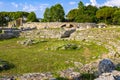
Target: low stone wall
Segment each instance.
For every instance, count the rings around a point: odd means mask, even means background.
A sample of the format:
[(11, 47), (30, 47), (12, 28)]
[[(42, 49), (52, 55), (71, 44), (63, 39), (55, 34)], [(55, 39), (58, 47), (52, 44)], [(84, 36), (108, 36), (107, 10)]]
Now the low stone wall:
[(21, 38), (22, 37), (35, 39), (33, 38), (55, 38), (59, 39), (61, 37), (61, 33), (62, 35), (65, 31), (66, 30), (58, 29), (40, 29), (38, 30), (32, 30), (28, 31), (30, 30), (26, 31), (22, 31), (22, 33), (20, 33)]
[(2, 33), (0, 33), (0, 40), (5, 39), (13, 38), (14, 37), (18, 37), (21, 31), (15, 28), (2, 28), (1, 31), (2, 29)]
[(37, 29), (48, 28), (61, 28), (61, 26), (65, 25), (69, 25), (69, 24), (73, 25), (73, 27), (78, 29), (78, 30), (90, 28), (95, 28), (98, 26), (94, 23), (82, 23), (68, 22), (47, 22), (45, 23), (41, 22), (43, 23), (37, 22), (31, 22), (23, 24), (23, 26), (19, 26), (23, 28), (29, 27), (32, 28), (36, 27)]

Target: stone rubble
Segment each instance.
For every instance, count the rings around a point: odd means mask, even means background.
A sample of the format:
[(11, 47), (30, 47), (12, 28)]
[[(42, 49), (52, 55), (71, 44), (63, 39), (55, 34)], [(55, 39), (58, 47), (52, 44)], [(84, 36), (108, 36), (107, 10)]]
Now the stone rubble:
[(104, 73), (102, 74), (97, 78), (93, 80), (120, 80), (120, 71), (117, 71), (115, 70), (110, 73)]
[(55, 80), (57, 79), (53, 77), (52, 73), (48, 72), (46, 73), (27, 73), (22, 75), (16, 76), (6, 77), (8, 78), (4, 77), (6, 78), (0, 78), (0, 80)]
[(61, 77), (71, 80), (80, 80), (80, 76), (81, 76), (79, 72), (74, 72), (73, 68), (69, 68), (71, 69), (64, 70), (59, 72), (60, 76)]
[(25, 46), (32, 45), (34, 42), (35, 41), (31, 39), (27, 39), (22, 41), (17, 41), (18, 44), (25, 45)]
[(108, 72), (113, 72), (111, 71), (115, 70), (115, 66), (113, 62), (109, 59), (103, 59), (103, 60), (99, 62), (98, 69), (99, 74), (100, 74)]

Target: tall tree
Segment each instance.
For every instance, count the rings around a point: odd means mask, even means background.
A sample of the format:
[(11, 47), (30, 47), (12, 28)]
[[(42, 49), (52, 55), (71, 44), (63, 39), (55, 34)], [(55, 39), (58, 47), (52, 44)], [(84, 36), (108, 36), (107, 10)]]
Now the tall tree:
[(97, 19), (95, 15), (96, 15), (96, 11), (98, 10), (97, 7), (91, 5), (85, 6), (81, 0), (78, 4), (78, 10), (77, 15), (75, 19), (75, 22), (97, 22)]
[(85, 6), (84, 5), (82, 1), (81, 0), (78, 4), (78, 8), (80, 9), (84, 9)]
[(90, 17), (90, 20), (88, 21), (93, 22), (97, 22), (96, 13), (98, 9), (96, 6), (89, 5), (85, 7), (84, 14), (85, 14), (89, 15), (87, 16)]
[(29, 22), (36, 22), (37, 21), (36, 14), (33, 12), (32, 12), (28, 15), (27, 20)]
[(55, 21), (59, 22), (64, 21), (64, 17), (65, 15), (63, 7), (62, 8), (61, 4), (57, 4), (53, 6), (52, 5), (50, 9), (48, 8), (47, 7), (44, 13), (44, 20), (48, 21), (49, 22), (57, 22)]
[(113, 24), (119, 24), (120, 26), (120, 10), (116, 10), (113, 15)]
[(114, 8), (110, 7), (104, 7), (100, 9), (96, 12), (96, 17), (100, 20), (102, 20), (106, 23), (111, 23), (112, 21), (112, 17), (115, 10)]
[(78, 15), (78, 9), (74, 9), (70, 10), (66, 16), (68, 21), (75, 21), (75, 19)]
[(44, 21), (49, 22), (50, 22), (51, 17), (50, 14), (50, 9), (48, 8), (46, 8), (44, 14)]
[(64, 21), (64, 19), (65, 13), (63, 8), (61, 4), (57, 4), (55, 5), (56, 17), (56, 21), (60, 21), (58, 22)]

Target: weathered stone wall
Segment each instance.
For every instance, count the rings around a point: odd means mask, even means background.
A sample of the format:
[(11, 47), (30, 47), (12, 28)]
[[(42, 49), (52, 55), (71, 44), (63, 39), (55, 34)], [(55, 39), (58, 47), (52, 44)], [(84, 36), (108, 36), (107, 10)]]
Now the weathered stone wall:
[(47, 22), (45, 23), (41, 22), (43, 23), (37, 22), (31, 22), (27, 23), (23, 24), (24, 25), (20, 27), (24, 28), (28, 27), (32, 28), (36, 27), (37, 29), (48, 28), (61, 28), (62, 25), (67, 25), (72, 24), (74, 28), (77, 28), (78, 30), (81, 29), (79, 30), (84, 29), (91, 28), (95, 28), (98, 26), (94, 23), (82, 23), (68, 22)]
[(36, 30), (24, 31), (21, 33), (20, 34), (21, 37), (30, 38), (34, 38), (32, 39), (37, 38), (55, 38), (59, 39), (61, 37), (61, 33), (62, 35), (65, 31), (66, 30), (58, 29), (38, 29), (40, 30)]
[(2, 28), (1, 31), (2, 29), (2, 33), (0, 33), (0, 40), (5, 39), (9, 39), (14, 37), (18, 37), (20, 32), (21, 32), (21, 31), (15, 28)]
[(22, 18), (18, 18), (17, 20), (12, 21), (8, 23), (8, 26), (9, 28), (14, 27), (22, 26), (23, 24), (23, 19)]

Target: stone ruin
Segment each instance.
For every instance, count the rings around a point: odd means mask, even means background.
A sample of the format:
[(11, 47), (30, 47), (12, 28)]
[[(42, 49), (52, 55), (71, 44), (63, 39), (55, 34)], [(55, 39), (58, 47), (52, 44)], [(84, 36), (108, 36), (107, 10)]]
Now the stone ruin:
[(21, 26), (19, 27), (22, 28), (33, 28), (40, 29), (53, 28), (60, 28), (69, 29), (74, 28), (78, 30), (81, 30), (91, 28), (97, 28), (97, 25), (94, 23), (83, 23), (69, 22), (45, 22), (47, 23), (43, 22), (42, 23), (40, 22), (27, 22), (29, 23), (25, 23)]
[(8, 26), (9, 28), (22, 26), (24, 22), (22, 18), (17, 18), (19, 19), (9, 22), (8, 21)]
[(13, 38), (16, 37), (18, 37), (21, 31), (22, 30), (20, 30), (16, 28), (12, 28), (4, 27), (5, 28), (0, 28), (0, 29), (2, 32), (0, 34), (0, 40)]

